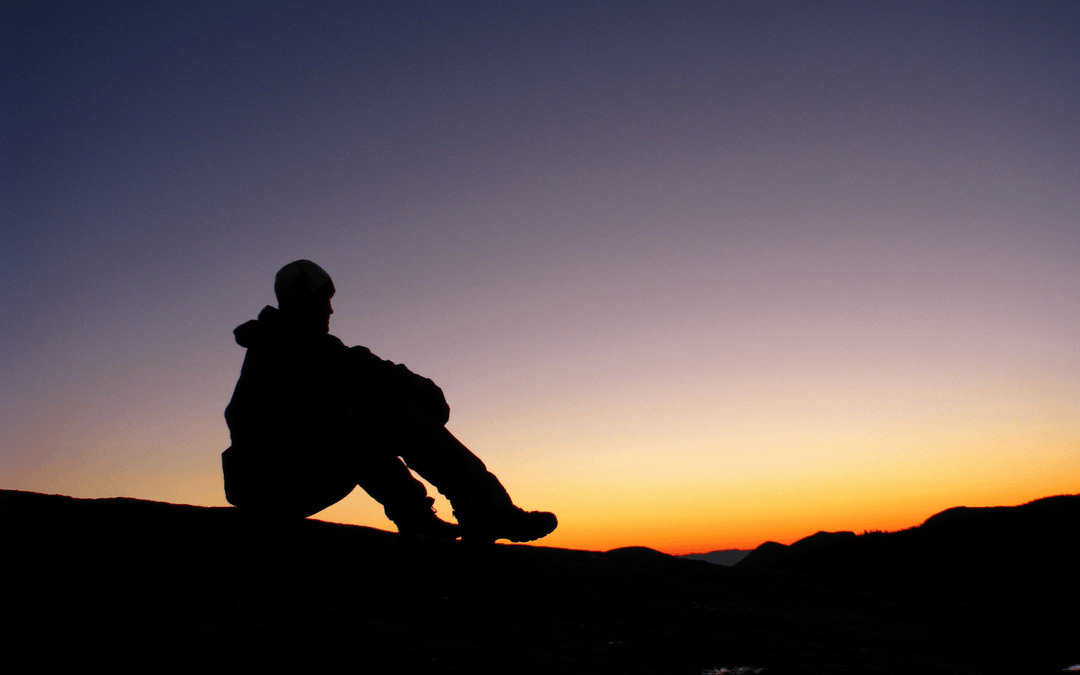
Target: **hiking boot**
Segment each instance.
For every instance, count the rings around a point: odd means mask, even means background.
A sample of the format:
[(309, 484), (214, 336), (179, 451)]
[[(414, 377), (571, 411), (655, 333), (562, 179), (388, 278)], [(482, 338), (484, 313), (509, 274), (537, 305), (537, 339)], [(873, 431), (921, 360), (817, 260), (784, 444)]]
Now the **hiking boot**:
[(499, 539), (507, 539), (513, 542), (526, 542), (540, 539), (555, 530), (558, 522), (554, 513), (538, 511), (527, 512), (514, 506), (483, 517), (478, 521), (467, 521), (462, 525), (461, 532), (462, 541), (469, 544), (490, 545)]

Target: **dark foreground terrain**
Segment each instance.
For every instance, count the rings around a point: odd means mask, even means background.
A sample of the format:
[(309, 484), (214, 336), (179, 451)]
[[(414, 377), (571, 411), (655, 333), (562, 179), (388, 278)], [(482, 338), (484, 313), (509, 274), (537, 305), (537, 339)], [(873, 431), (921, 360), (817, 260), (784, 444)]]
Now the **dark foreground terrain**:
[[(307, 521), (273, 529), (248, 521), (234, 509), (194, 507), (125, 499), (88, 500), (0, 490), (2, 644), (6, 662), (86, 669), (102, 664), (112, 671), (266, 667), (357, 672), (556, 673), (600, 672), (697, 674), (720, 668), (753, 667), (764, 673), (1057, 673), (1080, 661), (1080, 616), (1073, 561), (1060, 560), (1080, 532), (1080, 497), (1058, 498), (1030, 517), (1049, 524), (1054, 540), (1019, 548), (973, 521), (940, 539), (910, 543), (886, 543), (910, 534), (817, 535), (809, 545), (764, 545), (734, 568), (672, 557), (644, 548), (597, 552), (505, 545), (479, 549), (359, 527)], [(961, 521), (973, 514), (944, 512), (938, 524)]]

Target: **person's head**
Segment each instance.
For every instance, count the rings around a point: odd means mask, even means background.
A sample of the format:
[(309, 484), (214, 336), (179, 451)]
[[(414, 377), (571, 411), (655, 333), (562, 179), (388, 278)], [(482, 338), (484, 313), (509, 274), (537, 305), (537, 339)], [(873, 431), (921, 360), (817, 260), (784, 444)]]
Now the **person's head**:
[(308, 260), (298, 260), (284, 266), (276, 275), (274, 289), (280, 311), (290, 317), (322, 330), (329, 331), (329, 318), (333, 311), (330, 300), (335, 293), (334, 285), (329, 275), (318, 265)]

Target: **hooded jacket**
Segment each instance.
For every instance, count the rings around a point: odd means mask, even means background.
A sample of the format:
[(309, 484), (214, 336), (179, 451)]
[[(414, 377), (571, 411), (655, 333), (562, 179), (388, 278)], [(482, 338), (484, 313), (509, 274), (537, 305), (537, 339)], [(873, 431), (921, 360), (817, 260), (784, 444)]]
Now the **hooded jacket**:
[(357, 426), (378, 424), (407, 398), (421, 403), (435, 423), (446, 424), (450, 410), (440, 389), (429, 379), (414, 374), (405, 367), (377, 357), (364, 347), (347, 347), (336, 337), (302, 324), (269, 305), (254, 319), (233, 330), (237, 344), (248, 349), (233, 396), (224, 412), (233, 442), (224, 459), (227, 498), (234, 504), (228, 489), (256, 471), (252, 467), (261, 465), (260, 472), (269, 464), (285, 467), (309, 453), (313, 446), (334, 446), (358, 432)]

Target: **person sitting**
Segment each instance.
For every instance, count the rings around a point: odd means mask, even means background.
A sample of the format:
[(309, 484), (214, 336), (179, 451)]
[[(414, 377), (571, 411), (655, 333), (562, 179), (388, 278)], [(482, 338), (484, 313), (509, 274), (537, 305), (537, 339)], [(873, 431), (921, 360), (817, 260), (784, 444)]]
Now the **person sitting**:
[[(503, 538), (518, 543), (542, 538), (557, 528), (557, 517), (550, 512), (527, 512), (514, 505), (505, 488), (483, 463), (445, 427), (451, 411), (440, 388), (431, 380), (377, 356), (363, 346), (348, 347), (328, 332), (335, 287), (329, 275), (312, 261), (299, 260), (282, 267), (273, 284), (279, 307), (266, 306), (256, 318), (234, 329), (235, 341), (247, 351), (236, 387), (225, 412), (232, 444), (222, 455), (226, 499), (239, 509), (268, 518), (305, 518), (341, 500), (358, 485), (382, 505), (388, 518), (404, 533), (489, 544)], [(428, 481), (450, 500), (457, 525), (440, 519), (432, 507), (434, 502), (412, 470)]]

